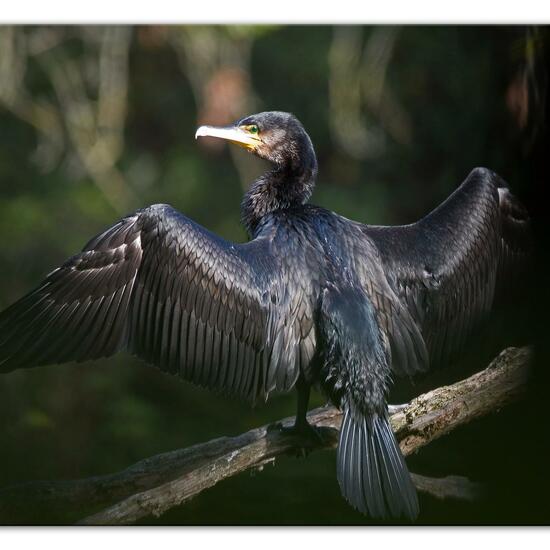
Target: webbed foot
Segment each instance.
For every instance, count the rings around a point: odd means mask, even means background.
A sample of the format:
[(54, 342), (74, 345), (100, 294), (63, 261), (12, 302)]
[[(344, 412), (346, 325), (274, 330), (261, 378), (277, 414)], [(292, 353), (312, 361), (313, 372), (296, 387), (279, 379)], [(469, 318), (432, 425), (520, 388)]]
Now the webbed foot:
[(296, 423), (292, 426), (283, 426), (279, 424), (279, 430), (284, 434), (296, 439), (296, 444), (295, 448), (297, 457), (306, 457), (312, 449), (323, 446), (326, 442), (326, 438), (324, 436), (324, 430), (328, 428), (320, 428), (313, 426), (307, 422)]

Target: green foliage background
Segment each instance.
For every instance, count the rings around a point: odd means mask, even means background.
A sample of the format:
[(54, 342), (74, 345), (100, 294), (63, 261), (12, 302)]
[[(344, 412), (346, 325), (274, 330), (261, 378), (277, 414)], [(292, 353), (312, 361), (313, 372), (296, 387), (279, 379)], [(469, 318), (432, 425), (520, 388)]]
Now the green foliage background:
[[(510, 87), (525, 61), (525, 27), (399, 27), (386, 69), (382, 96), (392, 98), (406, 118), (408, 133), (403, 140), (392, 135), (383, 119), (380, 106), (361, 101), (359, 113), (364, 128), (377, 130), (383, 143), (372, 155), (355, 156), (335, 138), (335, 124), (343, 135), (349, 130), (335, 112), (330, 56), (338, 29), (327, 26), (212, 27), (209, 31), (232, 44), (248, 43), (250, 54), (240, 68), (247, 76), (248, 105), (258, 110), (294, 111), (309, 132), (317, 150), (320, 168), (318, 185), (312, 201), (362, 222), (391, 224), (413, 222), (446, 198), (475, 166), (488, 166), (502, 175), (520, 196), (529, 196), (529, 171), (525, 128), (521, 132), (509, 101)], [(152, 454), (243, 431), (294, 413), (295, 395), (279, 396), (253, 410), (244, 404), (220, 397), (169, 377), (125, 354), (104, 361), (20, 371), (0, 377), (0, 486), (35, 479), (70, 479), (115, 471)], [(128, 95), (122, 151), (115, 165), (132, 197), (127, 210), (160, 202), (170, 203), (209, 229), (229, 239), (245, 240), (239, 221), (239, 203), (246, 181), (261, 172), (263, 166), (244, 153), (209, 147), (193, 139), (199, 123), (202, 99), (189, 77), (193, 70), (200, 70), (203, 59), (188, 55), (183, 64), (166, 34), (201, 32), (201, 28), (131, 28)], [(66, 140), (51, 167), (36, 161), (39, 138), (29, 122), (0, 102), (0, 310), (34, 287), (42, 277), (124, 213), (116, 209), (89, 174), (71, 159), (71, 140)], [(369, 524), (340, 498), (336, 480), (334, 453), (315, 453), (305, 460), (285, 459), (255, 475), (244, 474), (221, 484), (159, 519), (147, 518), (146, 524)], [(496, 440), (518, 411), (512, 410), (465, 428), (409, 460), (413, 471), (429, 475), (460, 474), (481, 482), (490, 478), (501, 449), (488, 434)], [(510, 509), (485, 503), (439, 502), (422, 495), (420, 523), (478, 523), (512, 521)], [(24, 89), (38, 101), (46, 97), (63, 112), (63, 107), (43, 66), (33, 58), (26, 66)], [(67, 39), (53, 46), (75, 65), (82, 64), (88, 45), (74, 28)], [(0, 522), (68, 523), (77, 520), (80, 514), (49, 511), (23, 518), (0, 517)], [(359, 58), (376, 28), (356, 27)], [(316, 394), (313, 405), (323, 403), (323, 397)], [(339, 82), (344, 91), (356, 84)], [(409, 387), (402, 395), (418, 393)], [(36, 29), (18, 29), (27, 35)]]

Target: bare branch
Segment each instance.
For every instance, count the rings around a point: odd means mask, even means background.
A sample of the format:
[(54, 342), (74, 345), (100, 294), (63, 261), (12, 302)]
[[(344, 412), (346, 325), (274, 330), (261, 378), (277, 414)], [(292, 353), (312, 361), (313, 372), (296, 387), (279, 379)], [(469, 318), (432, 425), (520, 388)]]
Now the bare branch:
[[(304, 442), (277, 429), (264, 426), (235, 437), (224, 437), (190, 447), (150, 457), (118, 473), (73, 481), (35, 482), (17, 485), (0, 490), (0, 516), (5, 516), (16, 508), (23, 510), (32, 502), (50, 508), (65, 508), (80, 511), (119, 502), (82, 520), (82, 524), (128, 524), (152, 514), (158, 516), (175, 506), (182, 504), (224, 479), (250, 469), (260, 469), (280, 456), (295, 452)], [(425, 445), (458, 427), (518, 400), (525, 391), (530, 353), (527, 348), (507, 348), (486, 369), (460, 382), (433, 390), (414, 399), (402, 410), (391, 415), (391, 423), (405, 455), (415, 452)], [(480, 494), (480, 486), (457, 476), (435, 479), (414, 474), (413, 479), (418, 489), (441, 498), (473, 499)], [(327, 406), (312, 410), (308, 415), (309, 422), (322, 429), (323, 441), (317, 448), (332, 448), (336, 446), (342, 415), (335, 407)], [(280, 421), (284, 425), (291, 425), (294, 419), (290, 417)]]
[(411, 476), (415, 485), (417, 490), (433, 496), (439, 499), (446, 499), (450, 498), (459, 500), (474, 501), (478, 499), (483, 493), (483, 487), (481, 484), (472, 482), (468, 478), (461, 476), (451, 475), (441, 478), (434, 478), (412, 473)]

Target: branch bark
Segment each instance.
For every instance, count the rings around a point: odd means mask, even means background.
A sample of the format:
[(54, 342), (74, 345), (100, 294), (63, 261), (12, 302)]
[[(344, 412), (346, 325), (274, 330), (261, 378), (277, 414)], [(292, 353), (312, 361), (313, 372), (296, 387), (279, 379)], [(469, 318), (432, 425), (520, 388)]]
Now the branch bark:
[[(304, 442), (269, 426), (262, 426), (235, 437), (223, 437), (201, 444), (147, 458), (118, 473), (78, 480), (64, 481), (31, 482), (0, 489), (0, 517), (4, 517), (11, 512), (28, 508), (30, 501), (36, 506), (52, 508), (64, 508), (82, 511), (109, 505), (106, 509), (80, 520), (80, 524), (129, 524), (149, 515), (159, 516), (171, 508), (182, 504), (224, 479), (250, 469), (262, 469), (264, 465), (285, 454), (295, 452)], [(405, 456), (415, 452), (425, 445), (458, 427), (518, 400), (525, 393), (530, 353), (529, 348), (507, 348), (486, 369), (452, 385), (441, 387), (415, 398), (401, 411), (391, 415), (391, 424)], [(479, 486), (457, 476), (452, 476), (435, 480), (414, 474), (413, 479), (418, 489), (442, 498), (474, 499), (479, 493)], [(309, 449), (335, 448), (342, 417), (340, 411), (330, 405), (310, 411), (308, 415), (309, 422), (322, 430), (323, 443)], [(279, 422), (287, 426), (293, 424), (294, 416)]]

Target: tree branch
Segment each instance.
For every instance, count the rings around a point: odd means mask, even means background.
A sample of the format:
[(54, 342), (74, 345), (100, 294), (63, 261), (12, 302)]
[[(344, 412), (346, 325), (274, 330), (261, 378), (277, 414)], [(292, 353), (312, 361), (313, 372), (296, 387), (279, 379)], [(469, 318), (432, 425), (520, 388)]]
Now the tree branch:
[(444, 499), (451, 498), (459, 500), (474, 501), (480, 497), (484, 493), (482, 484), (472, 482), (466, 477), (454, 475), (450, 475), (443, 478), (435, 478), (412, 473), (411, 476), (414, 484), (417, 490), (431, 495), (439, 499)]
[[(209, 442), (147, 458), (118, 473), (71, 481), (31, 482), (0, 489), (0, 516), (13, 515), (13, 512), (28, 510), (29, 504), (56, 509), (88, 510), (117, 503), (79, 521), (83, 524), (128, 524), (152, 514), (158, 516), (175, 506), (182, 504), (224, 479), (250, 469), (259, 469), (279, 456), (296, 451), (304, 442), (269, 426), (262, 426), (235, 437), (222, 437)], [(484, 370), (455, 384), (438, 388), (416, 398), (401, 411), (391, 415), (391, 423), (404, 455), (409, 455), (430, 442), (475, 419), (495, 411), (519, 399), (525, 391), (530, 353), (529, 348), (507, 348)], [(479, 486), (457, 476), (435, 479), (413, 474), (413, 479), (418, 489), (442, 498), (448, 497), (470, 499), (479, 495)], [(342, 415), (335, 407), (327, 406), (312, 410), (308, 415), (309, 422), (322, 430), (324, 441), (315, 448), (331, 448), (336, 446)], [(294, 416), (280, 421), (284, 425), (292, 425)]]

